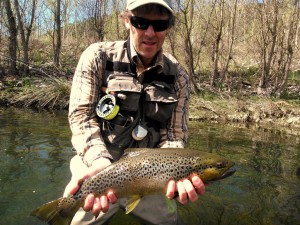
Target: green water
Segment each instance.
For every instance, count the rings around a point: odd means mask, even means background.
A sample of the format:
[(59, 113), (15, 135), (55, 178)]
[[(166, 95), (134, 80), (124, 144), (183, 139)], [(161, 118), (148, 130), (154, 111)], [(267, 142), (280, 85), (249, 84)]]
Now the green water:
[[(200, 197), (198, 202), (187, 206), (180, 206), (180, 213), (190, 225), (212, 224), (300, 224), (300, 175), (296, 173), (300, 166), (300, 137), (289, 132), (270, 129), (265, 129), (227, 126), (192, 122), (190, 126), (189, 146), (195, 148), (224, 156), (235, 161), (237, 165), (237, 171), (233, 176), (222, 181), (213, 183), (206, 188), (206, 194)], [(21, 110), (0, 108), (0, 225), (43, 225), (37, 219), (29, 216), (30, 212), (41, 204), (61, 196), (65, 186), (70, 178), (69, 167), (69, 161), (73, 154), (70, 149), (70, 133), (67, 121), (66, 114), (35, 113)], [(119, 212), (110, 224), (138, 224), (135, 220)]]

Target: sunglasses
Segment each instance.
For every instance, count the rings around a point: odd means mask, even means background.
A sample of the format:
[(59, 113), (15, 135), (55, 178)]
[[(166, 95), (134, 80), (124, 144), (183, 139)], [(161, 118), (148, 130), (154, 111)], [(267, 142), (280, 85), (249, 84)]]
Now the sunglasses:
[(170, 27), (170, 20), (149, 20), (141, 17), (135, 16), (130, 16), (130, 21), (133, 27), (143, 30), (147, 30), (151, 24), (155, 32), (159, 32), (164, 31)]

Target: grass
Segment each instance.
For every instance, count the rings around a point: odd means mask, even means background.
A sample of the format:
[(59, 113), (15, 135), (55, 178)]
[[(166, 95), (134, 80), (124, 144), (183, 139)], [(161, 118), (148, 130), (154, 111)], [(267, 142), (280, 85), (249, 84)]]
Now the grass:
[(49, 110), (58, 109), (67, 109), (69, 102), (69, 98), (71, 87), (71, 82), (64, 78), (48, 78), (41, 81), (35, 83), (34, 81), (29, 84), (31, 85), (25, 85), (19, 89), (18, 93), (14, 96), (13, 103), (19, 105), (26, 107), (30, 107), (40, 109), (51, 109)]

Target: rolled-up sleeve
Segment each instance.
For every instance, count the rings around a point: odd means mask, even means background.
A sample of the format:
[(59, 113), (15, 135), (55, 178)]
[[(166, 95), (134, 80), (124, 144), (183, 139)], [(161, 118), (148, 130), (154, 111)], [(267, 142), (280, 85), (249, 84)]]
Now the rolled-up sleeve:
[(69, 113), (68, 117), (70, 126), (72, 133), (72, 144), (79, 155), (83, 157), (83, 161), (89, 166), (91, 165), (92, 161), (100, 157), (104, 157), (112, 159), (112, 157), (109, 153), (102, 138), (99, 125), (95, 109), (100, 97), (101, 91), (100, 91), (102, 82), (103, 64), (100, 51), (96, 44), (93, 44), (83, 52), (80, 59), (74, 74), (71, 92), (70, 96)]

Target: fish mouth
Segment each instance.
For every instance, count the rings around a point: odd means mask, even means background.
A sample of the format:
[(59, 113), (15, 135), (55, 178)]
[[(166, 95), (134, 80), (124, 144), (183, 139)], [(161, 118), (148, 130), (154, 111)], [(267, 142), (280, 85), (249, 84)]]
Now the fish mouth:
[(231, 167), (222, 174), (221, 176), (214, 179), (209, 182), (213, 181), (217, 181), (228, 177), (232, 175), (236, 172), (236, 170), (235, 166), (233, 166)]
[(236, 168), (234, 166), (230, 168), (219, 178), (222, 179), (228, 177), (232, 175), (236, 172)]

